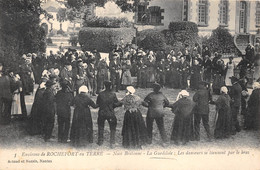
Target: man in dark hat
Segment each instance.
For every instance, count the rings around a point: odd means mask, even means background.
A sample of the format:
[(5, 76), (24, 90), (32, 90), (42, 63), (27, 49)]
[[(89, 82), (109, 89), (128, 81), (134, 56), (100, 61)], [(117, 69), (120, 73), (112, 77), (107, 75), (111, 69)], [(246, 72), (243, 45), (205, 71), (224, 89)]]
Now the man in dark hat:
[(12, 92), (16, 89), (12, 89), (12, 87), (14, 87), (15, 82), (13, 81), (12, 80), (8, 75), (4, 74), (3, 69), (3, 65), (0, 61), (0, 124), (9, 124), (11, 120), (11, 115), (12, 97)]
[(68, 139), (68, 135), (70, 126), (70, 122), (71, 112), (70, 105), (73, 98), (73, 96), (71, 92), (71, 90), (67, 81), (63, 81), (65, 82), (61, 82), (61, 87), (63, 88), (59, 91), (58, 91), (56, 95), (55, 94), (57, 112), (58, 118), (58, 142), (66, 143)]
[(154, 83), (153, 86), (153, 92), (152, 92), (146, 96), (144, 100), (148, 105), (148, 110), (146, 120), (148, 135), (149, 139), (148, 143), (152, 144), (152, 137), (153, 125), (153, 121), (155, 120), (157, 125), (160, 132), (161, 137), (164, 144), (167, 140), (167, 138), (164, 126), (164, 119), (163, 121), (164, 113), (164, 107), (168, 106), (169, 105), (169, 101), (168, 100), (160, 90), (161, 88), (160, 84), (156, 83)]
[(238, 120), (238, 116), (241, 103), (241, 96), (242, 88), (238, 82), (240, 81), (234, 76), (233, 76), (229, 79), (231, 79), (232, 86), (229, 92), (229, 94), (231, 98), (231, 104), (232, 122), (232, 134), (235, 134), (236, 132), (240, 132), (241, 130)]
[(95, 59), (91, 59), (90, 62), (90, 63), (87, 68), (87, 74), (89, 81), (91, 89), (91, 92), (92, 96), (96, 96), (97, 87), (96, 74), (97, 73), (95, 63)]
[(178, 69), (180, 77), (180, 85), (182, 89), (186, 89), (188, 86), (187, 80), (189, 71), (190, 69), (189, 63), (186, 60), (185, 62), (185, 58), (186, 57), (182, 56), (181, 55)]
[(114, 91), (115, 89), (117, 93), (120, 87), (120, 73), (121, 65), (118, 60), (119, 55), (115, 53), (113, 56), (113, 60), (109, 63), (110, 77), (111, 77), (112, 87)]
[(104, 127), (106, 119), (107, 120), (109, 124), (110, 130), (110, 145), (113, 149), (113, 147), (115, 143), (115, 136), (117, 123), (117, 119), (115, 115), (114, 108), (118, 106), (120, 106), (120, 104), (115, 93), (112, 91), (111, 87), (112, 83), (109, 81), (105, 81), (104, 83), (105, 87), (105, 91), (100, 92), (97, 98), (96, 104), (99, 106), (98, 117), (98, 121), (97, 119), (98, 125), (98, 145), (102, 145), (103, 144), (104, 136), (103, 138), (104, 131)]
[(45, 142), (49, 141), (51, 137), (53, 128), (54, 127), (55, 117), (55, 84), (56, 86), (55, 82), (48, 80), (46, 83), (46, 89), (44, 93), (43, 94), (43, 104), (42, 108), (44, 109), (43, 123), (44, 121), (43, 129), (43, 133)]
[(70, 62), (68, 61), (66, 61), (65, 64), (64, 68), (62, 69), (60, 74), (61, 80), (62, 82), (66, 81), (68, 82), (71, 89), (73, 90), (74, 84), (72, 80), (73, 75), (72, 74), (72, 67)]
[(193, 99), (193, 100), (196, 104), (194, 110), (194, 116), (195, 140), (199, 141), (200, 139), (200, 124), (202, 118), (203, 125), (206, 131), (207, 135), (207, 136), (211, 141), (211, 137), (209, 123), (209, 102), (212, 101), (212, 96), (210, 92), (206, 87), (206, 82), (201, 82), (199, 86), (199, 90), (194, 94)]

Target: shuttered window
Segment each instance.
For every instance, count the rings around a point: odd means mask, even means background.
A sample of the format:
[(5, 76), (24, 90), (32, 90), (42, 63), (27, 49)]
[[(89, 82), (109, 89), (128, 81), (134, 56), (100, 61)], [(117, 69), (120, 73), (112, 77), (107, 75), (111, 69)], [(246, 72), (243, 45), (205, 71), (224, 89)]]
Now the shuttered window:
[(221, 26), (228, 26), (228, 10), (229, 12), (228, 5), (228, 0), (220, 0), (220, 5), (219, 5), (220, 7), (219, 12), (220, 16), (219, 17), (219, 21)]

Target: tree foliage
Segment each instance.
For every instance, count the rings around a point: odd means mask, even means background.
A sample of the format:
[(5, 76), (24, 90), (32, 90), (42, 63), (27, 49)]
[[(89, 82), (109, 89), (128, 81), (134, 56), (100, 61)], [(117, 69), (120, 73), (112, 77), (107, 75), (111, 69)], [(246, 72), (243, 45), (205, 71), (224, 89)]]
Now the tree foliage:
[(45, 30), (40, 25), (40, 15), (43, 14), (46, 16), (50, 16), (40, 7), (40, 0), (6, 0), (4, 1), (0, 1), (0, 46), (1, 46), (0, 51), (0, 61), (5, 63), (5, 65), (10, 66), (16, 67), (17, 62), (13, 62), (19, 60), (24, 53), (30, 53), (45, 52), (46, 48), (45, 40), (46, 36)]
[(221, 27), (219, 27), (212, 31), (212, 33), (210, 37), (204, 37), (203, 40), (202, 45), (205, 45), (209, 47), (209, 48), (212, 52), (229, 53), (236, 53), (237, 51), (237, 49), (234, 43), (234, 38), (230, 33), (228, 29)]
[(79, 9), (83, 6), (93, 3), (94, 3), (98, 6), (99, 6), (103, 7), (104, 5), (108, 0), (68, 0), (67, 2), (67, 6), (70, 8), (74, 8)]

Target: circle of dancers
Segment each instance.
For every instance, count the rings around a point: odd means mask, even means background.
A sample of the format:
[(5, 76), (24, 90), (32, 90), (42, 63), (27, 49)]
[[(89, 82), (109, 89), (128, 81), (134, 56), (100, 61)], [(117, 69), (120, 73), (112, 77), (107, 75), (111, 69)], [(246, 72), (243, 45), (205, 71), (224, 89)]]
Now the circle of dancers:
[[(233, 56), (229, 57), (229, 61), (225, 64), (220, 53), (212, 54), (206, 46), (201, 50), (198, 45), (193, 49), (186, 48), (181, 51), (176, 52), (172, 50), (167, 54), (163, 51), (147, 51), (129, 46), (118, 46), (109, 54), (108, 58), (102, 58), (97, 50), (85, 53), (70, 49), (66, 53), (60, 52), (54, 55), (51, 50), (50, 55), (30, 53), (21, 57), (18, 68), (6, 68), (4, 62), (0, 63), (0, 78), (1, 124), (9, 124), (13, 118), (24, 119), (28, 121), (28, 132), (32, 135), (42, 135), (46, 142), (52, 140), (52, 134), (57, 114), (58, 130), (58, 142), (65, 143), (69, 142), (74, 146), (86, 146), (94, 142), (93, 136), (93, 122), (90, 108), (98, 109), (98, 134), (97, 145), (104, 145), (104, 136), (105, 122), (108, 122), (110, 130), (110, 147), (114, 148), (116, 141), (117, 118), (115, 108), (123, 106), (125, 112), (123, 121), (122, 134), (122, 145), (126, 148), (140, 148), (144, 145), (152, 144), (153, 128), (153, 122), (156, 122), (161, 138), (163, 147), (168, 140), (164, 126), (165, 112), (166, 108), (170, 108), (175, 116), (170, 139), (171, 143), (184, 145), (190, 141), (200, 141), (200, 127), (201, 121), (205, 129), (208, 141), (214, 139), (223, 139), (240, 132), (242, 128), (246, 130), (259, 130), (260, 102), (260, 56), (256, 51), (253, 46), (249, 44), (245, 51), (247, 55), (242, 55), (242, 60), (236, 65)], [(180, 89), (175, 102), (170, 103), (160, 88), (169, 88)], [(38, 85), (31, 111), (28, 117), (24, 97), (34, 94), (34, 83)], [(214, 131), (212, 135), (209, 123), (210, 105), (215, 105), (216, 111), (214, 122)], [(135, 94), (136, 88), (152, 88), (151, 92), (142, 99)], [(116, 93), (120, 90), (125, 90), (126, 94), (122, 100), (118, 99)], [(147, 107), (147, 114), (144, 121), (141, 111), (141, 107)], [(237, 119), (240, 112), (243, 116), (242, 127)], [(247, 87), (252, 80), (252, 93), (250, 94)], [(219, 95), (215, 101), (212, 97), (213, 93)], [(188, 91), (194, 91), (195, 93), (192, 97)], [(93, 96), (98, 96), (95, 102)], [(137, 77), (135, 82), (133, 77)]]

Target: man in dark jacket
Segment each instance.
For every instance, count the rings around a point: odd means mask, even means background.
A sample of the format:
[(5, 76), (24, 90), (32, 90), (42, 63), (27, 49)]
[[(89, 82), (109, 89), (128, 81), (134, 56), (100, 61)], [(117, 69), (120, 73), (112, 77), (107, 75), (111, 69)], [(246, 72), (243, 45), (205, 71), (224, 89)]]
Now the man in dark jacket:
[(11, 120), (11, 115), (12, 97), (12, 92), (16, 89), (12, 89), (14, 83), (11, 78), (3, 73), (3, 66), (1, 62), (0, 65), (0, 123), (3, 124), (9, 124)]
[(164, 107), (168, 106), (169, 104), (169, 103), (168, 99), (164, 96), (162, 92), (160, 92), (161, 87), (160, 84), (155, 83), (153, 88), (153, 92), (152, 92), (146, 96), (144, 100), (148, 105), (148, 110), (146, 120), (148, 135), (149, 139), (148, 143), (152, 144), (152, 137), (153, 125), (153, 121), (155, 120), (157, 125), (160, 132), (161, 137), (164, 143), (166, 142), (167, 138), (164, 126), (164, 119), (163, 121), (164, 113)]
[(115, 93), (112, 91), (111, 87), (112, 83), (109, 81), (105, 81), (104, 83), (105, 87), (105, 91), (100, 92), (100, 94), (98, 95), (96, 103), (99, 107), (98, 116), (98, 121), (97, 119), (98, 125), (98, 145), (102, 145), (103, 144), (104, 136), (103, 138), (104, 131), (104, 127), (106, 119), (107, 120), (109, 124), (110, 130), (110, 147), (113, 148), (115, 143), (115, 136), (117, 123), (117, 119), (115, 115), (114, 108), (118, 106), (120, 106), (120, 104)]
[(68, 139), (68, 135), (70, 126), (70, 122), (71, 112), (70, 105), (72, 101), (73, 97), (71, 90), (67, 81), (61, 83), (62, 88), (60, 91), (59, 90), (55, 96), (56, 104), (58, 119), (58, 142), (66, 143)]
[(90, 83), (92, 96), (96, 96), (97, 87), (96, 74), (97, 70), (96, 72), (95, 59), (91, 59), (90, 63), (87, 68), (87, 75)]
[(238, 120), (239, 108), (240, 110), (241, 102), (241, 96), (242, 88), (238, 82), (240, 81), (235, 77), (234, 76), (230, 78), (232, 79), (231, 80), (232, 86), (230, 90), (229, 94), (231, 98), (231, 104), (232, 122), (232, 134), (235, 134), (236, 132), (240, 132), (241, 130)]
[(45, 112), (43, 116), (44, 122), (43, 128), (44, 138), (45, 142), (49, 141), (51, 137), (54, 125), (55, 119), (55, 110), (56, 112), (55, 103), (55, 83), (49, 80), (46, 83), (46, 89), (43, 95), (43, 103), (42, 108)]
[(103, 59), (98, 63), (97, 68), (97, 93), (101, 93), (99, 92), (104, 89), (104, 81), (107, 81), (108, 79), (108, 66), (105, 59)]
[(158, 79), (160, 83), (160, 84), (163, 88), (165, 85), (165, 70), (166, 72), (164, 59), (163, 57), (157, 65), (157, 71)]
[(211, 81), (212, 65), (212, 62), (207, 54), (205, 57), (205, 59), (202, 64), (204, 70), (204, 74), (203, 77), (204, 81), (209, 82)]
[(186, 89), (188, 86), (187, 80), (190, 69), (189, 63), (186, 60), (185, 62), (185, 58), (183, 55), (180, 59), (178, 70), (180, 77), (180, 85), (182, 89)]
[(120, 75), (121, 65), (118, 60), (117, 57), (118, 59), (118, 54), (114, 54), (113, 56), (113, 60), (109, 63), (110, 76), (111, 74), (110, 79), (111, 77), (112, 87), (114, 91), (115, 89), (117, 93), (120, 87)]
[(199, 90), (194, 94), (193, 99), (193, 100), (196, 104), (195, 108), (194, 109), (194, 126), (195, 134), (194, 132), (195, 138), (195, 140), (199, 141), (200, 139), (200, 124), (202, 118), (203, 125), (206, 131), (209, 140), (211, 140), (211, 137), (209, 123), (209, 103), (212, 99), (212, 97), (209, 90), (207, 88), (206, 90), (205, 84), (203, 81), (199, 86)]

